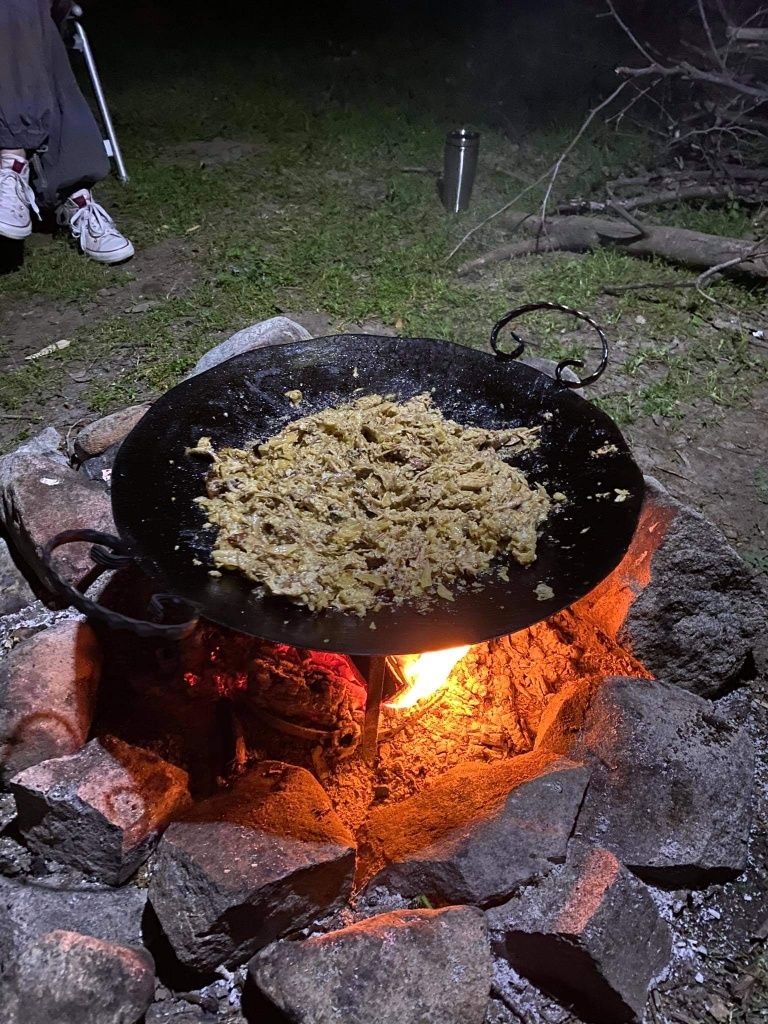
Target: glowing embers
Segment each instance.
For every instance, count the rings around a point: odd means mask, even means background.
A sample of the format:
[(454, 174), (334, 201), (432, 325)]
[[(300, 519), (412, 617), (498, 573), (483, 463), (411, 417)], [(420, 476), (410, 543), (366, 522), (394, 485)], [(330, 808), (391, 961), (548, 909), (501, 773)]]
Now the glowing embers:
[(436, 693), (446, 682), (457, 662), (467, 654), (470, 649), (469, 645), (418, 654), (394, 656), (387, 659), (388, 666), (402, 686), (395, 696), (386, 702), (386, 707), (396, 709), (409, 708)]

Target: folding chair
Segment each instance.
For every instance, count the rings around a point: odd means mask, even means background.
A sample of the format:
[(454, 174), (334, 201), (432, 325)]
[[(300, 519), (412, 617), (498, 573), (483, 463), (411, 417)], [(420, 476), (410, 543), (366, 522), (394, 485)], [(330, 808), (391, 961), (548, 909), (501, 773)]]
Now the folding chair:
[(85, 30), (79, 20), (83, 14), (82, 8), (77, 4), (72, 4), (66, 17), (64, 37), (71, 49), (80, 53), (85, 63), (99, 111), (105, 136), (104, 145), (108, 156), (114, 163), (117, 176), (121, 182), (127, 183), (129, 179), (118, 140), (108, 107), (95, 61)]

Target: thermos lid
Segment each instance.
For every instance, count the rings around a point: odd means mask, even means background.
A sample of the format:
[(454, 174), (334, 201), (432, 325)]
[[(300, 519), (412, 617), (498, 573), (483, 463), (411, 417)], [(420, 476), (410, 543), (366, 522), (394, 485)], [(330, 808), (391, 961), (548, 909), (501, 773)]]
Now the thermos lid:
[(448, 132), (446, 138), (446, 143), (452, 145), (462, 147), (471, 145), (479, 140), (480, 136), (480, 132), (465, 128), (461, 128)]

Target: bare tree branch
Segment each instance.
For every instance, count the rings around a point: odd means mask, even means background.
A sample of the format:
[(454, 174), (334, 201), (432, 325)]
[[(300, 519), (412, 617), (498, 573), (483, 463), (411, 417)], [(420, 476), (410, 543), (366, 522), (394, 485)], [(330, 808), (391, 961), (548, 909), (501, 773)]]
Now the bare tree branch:
[(755, 185), (748, 184), (740, 186), (734, 182), (723, 181), (710, 184), (696, 184), (665, 189), (611, 202), (607, 201), (581, 201), (577, 200), (557, 206), (555, 212), (561, 215), (576, 214), (588, 212), (596, 213), (605, 212), (612, 209), (617, 213), (695, 200), (718, 200), (733, 199), (752, 204), (768, 203), (768, 191), (759, 187), (759, 183)]
[(768, 42), (768, 28), (754, 27), (736, 27), (732, 26), (727, 29), (727, 34), (730, 39), (735, 41), (750, 42)]
[(709, 268), (697, 277), (694, 283), (695, 287), (700, 290), (705, 282), (726, 270), (742, 264), (748, 261), (754, 260), (768, 256), (768, 251), (759, 251), (758, 247), (759, 243), (756, 243), (752, 251), (737, 257), (731, 258)]
[(550, 179), (540, 209), (540, 217), (542, 224), (546, 216), (549, 202), (556, 178), (564, 161), (578, 143), (596, 115), (612, 103), (621, 92), (626, 82), (619, 85), (607, 98), (591, 110), (576, 134), (562, 153), (551, 169)]
[(726, 72), (726, 64), (715, 43), (708, 17), (702, 0), (697, 0), (697, 4), (701, 21), (705, 31), (713, 57), (724, 73)]
[(617, 11), (612, 0), (606, 0), (607, 6), (613, 17), (634, 45), (645, 58), (652, 64), (656, 63), (655, 59), (648, 50), (643, 46)]
[(744, 95), (757, 98), (763, 101), (768, 101), (768, 88), (755, 87), (741, 81), (730, 75), (705, 71), (686, 62), (682, 62), (678, 65), (667, 67), (656, 63), (645, 68), (620, 67), (616, 69), (617, 73), (630, 78), (647, 77), (651, 75), (657, 75), (661, 77), (682, 77), (697, 81), (707, 82)]

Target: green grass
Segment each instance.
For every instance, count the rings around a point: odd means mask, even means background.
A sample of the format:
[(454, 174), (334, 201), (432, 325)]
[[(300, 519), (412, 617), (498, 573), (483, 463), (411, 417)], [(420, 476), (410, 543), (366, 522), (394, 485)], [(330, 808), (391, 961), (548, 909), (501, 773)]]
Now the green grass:
[[(128, 189), (107, 181), (100, 190), (104, 202), (137, 243), (136, 263), (116, 272), (74, 256), (63, 238), (36, 246), (20, 272), (0, 278), (0, 302), (39, 298), (84, 305), (140, 269), (141, 251), (171, 238), (189, 239), (185, 256), (195, 268), (195, 282), (182, 296), (159, 300), (159, 306), (141, 314), (112, 313), (76, 336), (67, 351), (0, 375), (0, 405), (11, 413), (54, 402), (73, 367), (94, 366), (103, 370), (86, 394), (94, 411), (104, 411), (165, 390), (226, 333), (279, 312), (324, 312), (339, 331), (356, 321), (376, 320), (405, 334), (447, 337), (468, 345), (486, 345), (491, 324), (510, 306), (541, 297), (592, 310), (625, 345), (615, 350), (612, 373), (629, 383), (619, 392), (600, 386), (601, 401), (623, 422), (650, 415), (675, 416), (684, 405), (701, 401), (726, 405), (745, 400), (766, 367), (741, 330), (723, 334), (709, 324), (717, 309), (688, 290), (604, 296), (604, 285), (690, 279), (690, 273), (604, 249), (586, 256), (551, 255), (498, 266), (475, 280), (456, 277), (456, 263), (497, 243), (505, 231), (500, 219), (475, 236), (452, 263), (445, 256), (468, 229), (515, 194), (521, 185), (497, 169), (508, 168), (533, 180), (552, 162), (572, 128), (547, 128), (519, 149), (496, 131), (484, 127), (481, 171), (471, 213), (452, 218), (441, 209), (431, 175), (404, 173), (406, 167), (438, 168), (444, 130), (452, 124), (450, 97), (433, 88), (428, 103), (412, 100), (418, 83), (406, 95), (394, 69), (373, 76), (354, 63), (342, 71), (319, 60), (306, 79), (287, 76), (270, 57), (207, 54), (205, 75), (190, 75), (188, 56), (169, 54), (162, 76), (134, 76), (135, 54), (116, 56), (112, 97), (132, 175)], [(603, 132), (584, 140), (564, 169), (558, 188), (561, 197), (583, 194), (639, 156), (646, 140)], [(220, 169), (168, 163), (168, 150), (194, 140), (219, 136), (250, 142), (258, 151)], [(591, 355), (589, 332), (562, 335), (563, 321), (538, 316), (528, 325), (540, 355)], [(681, 207), (664, 213), (677, 223), (737, 233), (748, 230), (748, 215), (736, 206), (714, 211)], [(732, 283), (719, 283), (710, 294), (742, 310), (748, 323), (760, 314), (762, 296)], [(418, 74), (434, 75), (426, 63)]]

